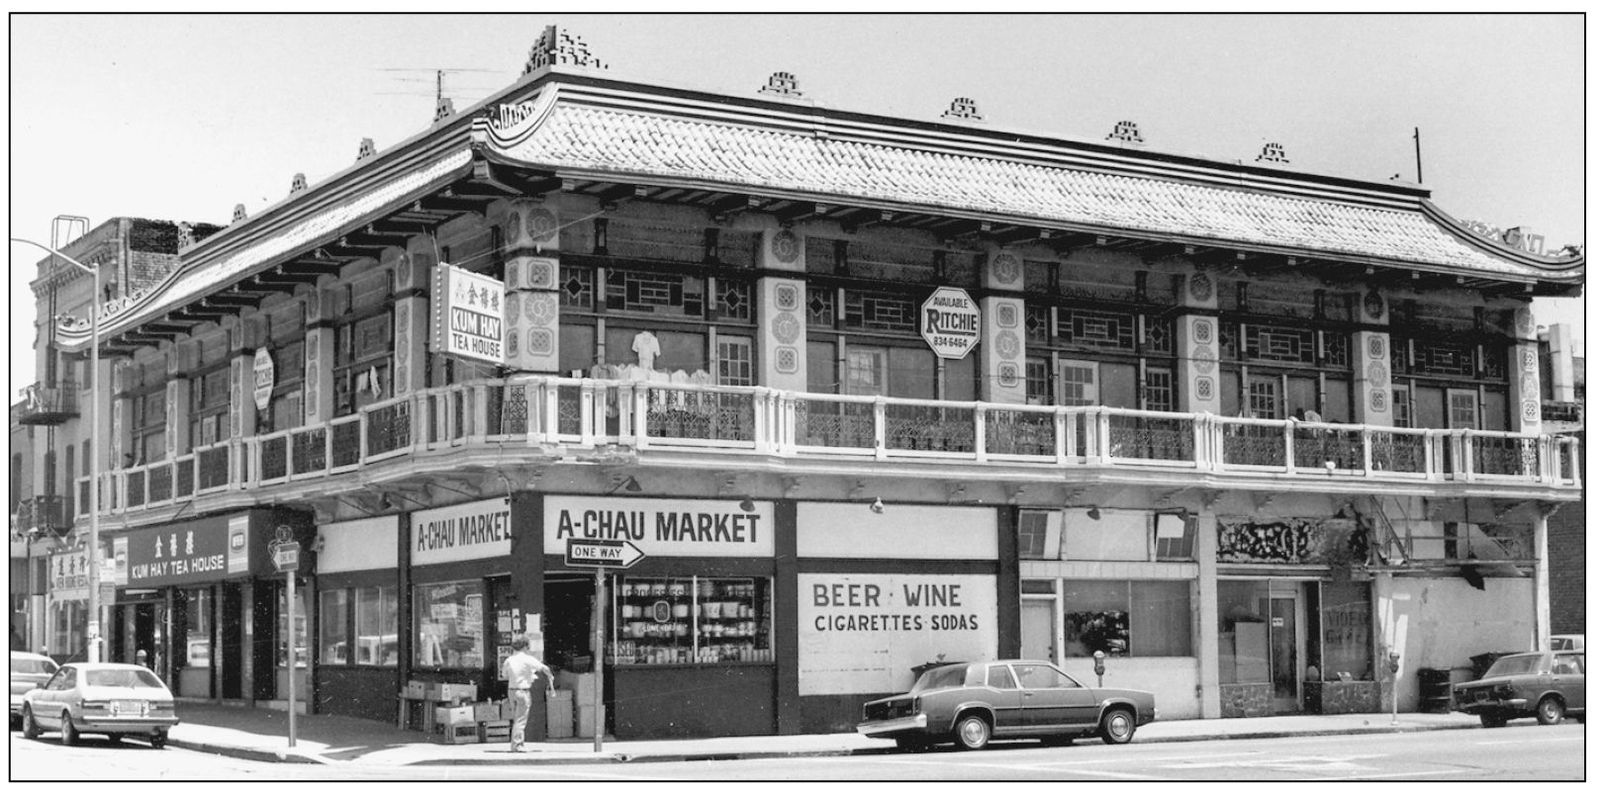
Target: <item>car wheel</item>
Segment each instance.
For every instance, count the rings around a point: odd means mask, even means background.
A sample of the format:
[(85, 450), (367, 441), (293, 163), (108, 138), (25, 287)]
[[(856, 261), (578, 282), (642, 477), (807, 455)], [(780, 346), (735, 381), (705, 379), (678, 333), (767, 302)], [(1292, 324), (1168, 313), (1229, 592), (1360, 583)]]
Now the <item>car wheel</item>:
[(10, 730), (15, 731), (20, 729), (22, 721), (20, 714), (11, 716), (10, 723)]
[(1583, 724), (1585, 720), (1585, 715), (1578, 715), (1574, 717), (1579, 724)]
[(1099, 734), (1106, 744), (1124, 744), (1130, 742), (1134, 734), (1136, 727), (1134, 716), (1128, 709), (1109, 709), (1100, 720)]
[(168, 741), (167, 733), (164, 731), (153, 734), (150, 739), (151, 746), (155, 749), (165, 749)]
[(64, 710), (61, 715), (61, 738), (62, 744), (70, 746), (78, 744), (79, 740), (79, 735), (78, 731), (72, 722), (70, 712)]
[(971, 713), (961, 717), (954, 727), (954, 734), (959, 747), (966, 750), (978, 750), (985, 747), (989, 742), (992, 730), (991, 725), (985, 717), (979, 714)]
[(34, 740), (39, 738), (40, 730), (31, 708), (25, 708), (22, 715), (22, 735), (25, 739)]
[(1559, 723), (1564, 715), (1564, 706), (1558, 698), (1553, 696), (1547, 696), (1539, 702), (1536, 713), (1538, 723), (1545, 725), (1554, 725)]
[(1506, 719), (1500, 716), (1491, 714), (1482, 714), (1479, 716), (1482, 727), (1489, 728), (1497, 728), (1504, 727), (1507, 723)]

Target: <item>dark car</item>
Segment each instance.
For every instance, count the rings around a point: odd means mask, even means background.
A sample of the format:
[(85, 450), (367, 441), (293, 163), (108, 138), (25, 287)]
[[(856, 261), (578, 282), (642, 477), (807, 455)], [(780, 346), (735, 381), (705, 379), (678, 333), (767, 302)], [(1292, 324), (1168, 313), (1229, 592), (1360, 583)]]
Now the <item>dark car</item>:
[(1480, 680), (1456, 684), (1453, 689), (1453, 709), (1478, 715), (1484, 727), (1500, 727), (1513, 718), (1535, 717), (1540, 724), (1553, 725), (1568, 715), (1583, 723), (1585, 716), (1585, 657), (1582, 651), (1546, 651), (1511, 654), (1498, 658)]
[(62, 666), (47, 682), (25, 694), (22, 705), (23, 737), (36, 740), (42, 731), (59, 731), (64, 745), (76, 744), (80, 735), (87, 733), (105, 734), (114, 743), (126, 735), (145, 737), (157, 749), (165, 748), (169, 729), (178, 723), (172, 695), (163, 682), (149, 670), (139, 665), (116, 663), (69, 663)]
[(1075, 738), (1097, 735), (1111, 745), (1130, 742), (1138, 726), (1154, 721), (1154, 695), (1145, 691), (1087, 687), (1049, 662), (1028, 660), (1001, 660), (943, 665), (924, 671), (907, 694), (878, 699), (864, 704), (864, 719), (856, 729), (866, 736), (894, 739), (900, 748), (913, 749), (940, 742), (953, 742), (963, 749), (978, 750), (995, 738), (1039, 738), (1049, 744), (1067, 745)]

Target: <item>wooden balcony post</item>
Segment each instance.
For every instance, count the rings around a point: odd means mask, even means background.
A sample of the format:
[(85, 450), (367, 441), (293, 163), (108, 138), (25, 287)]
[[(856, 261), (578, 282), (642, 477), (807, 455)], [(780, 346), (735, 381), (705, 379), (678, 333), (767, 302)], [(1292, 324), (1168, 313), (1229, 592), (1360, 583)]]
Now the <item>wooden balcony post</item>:
[(1069, 412), (1064, 408), (1058, 408), (1053, 413), (1055, 445), (1055, 463), (1061, 465), (1066, 465), (1070, 463), (1075, 441), (1074, 436), (1075, 425)]
[(1361, 429), (1362, 453), (1362, 477), (1371, 477), (1376, 468), (1376, 464), (1373, 455), (1375, 450), (1373, 441), (1375, 430), (1368, 426)]
[(986, 409), (981, 402), (976, 402), (973, 411), (974, 443), (974, 452), (976, 461), (984, 463), (988, 459), (987, 444), (986, 417)]
[(874, 418), (875, 454), (876, 459), (887, 459), (886, 434), (886, 405), (885, 398), (881, 396), (875, 397), (873, 414)]
[(1296, 467), (1295, 444), (1295, 429), (1296, 423), (1289, 419), (1284, 426), (1284, 472), (1293, 473)]

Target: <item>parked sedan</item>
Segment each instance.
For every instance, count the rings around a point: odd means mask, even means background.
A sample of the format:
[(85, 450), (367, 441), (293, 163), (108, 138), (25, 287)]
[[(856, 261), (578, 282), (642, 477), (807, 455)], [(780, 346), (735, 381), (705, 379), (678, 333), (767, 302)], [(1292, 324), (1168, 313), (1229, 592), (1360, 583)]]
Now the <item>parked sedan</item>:
[(856, 729), (866, 736), (894, 739), (900, 748), (913, 749), (940, 742), (955, 742), (961, 749), (974, 750), (985, 746), (994, 738), (1039, 738), (1049, 744), (1068, 745), (1074, 738), (1097, 735), (1109, 744), (1129, 743), (1138, 727), (1154, 720), (1154, 694), (1137, 690), (1087, 687), (1049, 662), (1027, 660), (1000, 660), (942, 665), (925, 671), (907, 694), (878, 699), (864, 704), (864, 719)]
[(11, 725), (13, 729), (20, 725), (23, 697), (29, 691), (34, 689), (56, 672), (58, 665), (48, 656), (24, 652), (10, 651), (10, 711)]
[(1480, 680), (1456, 684), (1453, 689), (1453, 706), (1455, 710), (1478, 715), (1484, 727), (1501, 727), (1512, 718), (1535, 717), (1540, 724), (1551, 725), (1570, 715), (1582, 723), (1585, 717), (1585, 657), (1582, 651), (1512, 653), (1496, 660)]
[(171, 693), (157, 676), (143, 666), (117, 663), (70, 663), (63, 666), (41, 686), (25, 694), (22, 705), (23, 737), (35, 740), (43, 730), (60, 731), (63, 744), (75, 744), (82, 733), (106, 734), (113, 743), (119, 741), (123, 735), (145, 735), (155, 749), (165, 747), (169, 729), (178, 723)]

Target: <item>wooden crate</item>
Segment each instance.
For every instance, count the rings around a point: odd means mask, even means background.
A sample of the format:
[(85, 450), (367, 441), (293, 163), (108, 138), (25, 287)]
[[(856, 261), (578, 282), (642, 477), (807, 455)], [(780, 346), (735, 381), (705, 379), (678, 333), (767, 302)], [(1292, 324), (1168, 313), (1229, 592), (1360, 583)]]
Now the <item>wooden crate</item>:
[(480, 732), (477, 724), (469, 723), (467, 724), (454, 724), (445, 726), (439, 736), (440, 741), (447, 744), (455, 744), (476, 743), (481, 741)]
[(399, 699), (398, 717), (398, 730), (433, 731), (437, 717), (436, 712), (440, 706), (439, 702), (403, 698)]

